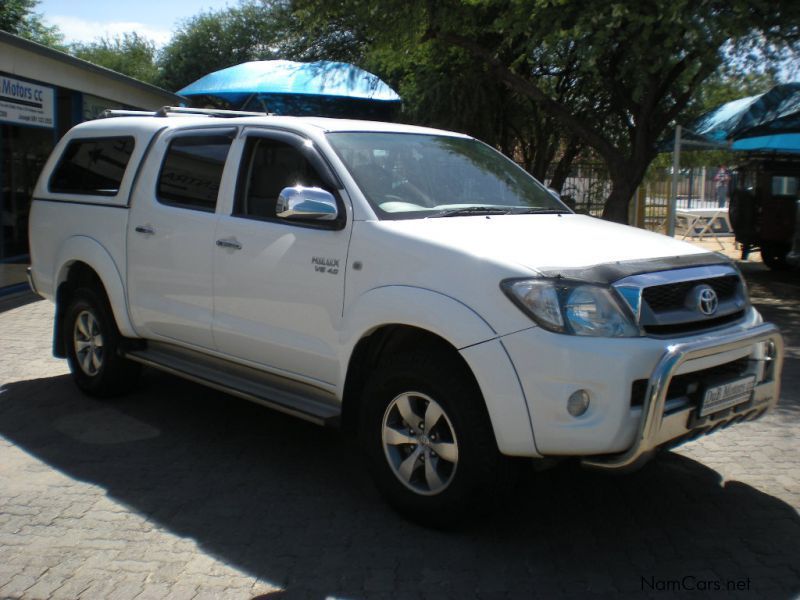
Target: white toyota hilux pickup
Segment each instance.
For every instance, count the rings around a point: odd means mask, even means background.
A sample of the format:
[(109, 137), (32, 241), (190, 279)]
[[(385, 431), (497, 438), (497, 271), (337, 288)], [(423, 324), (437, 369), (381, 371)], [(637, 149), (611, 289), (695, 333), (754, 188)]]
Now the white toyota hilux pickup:
[(479, 141), (456, 133), (389, 123), (164, 109), (155, 113), (112, 112), (109, 117), (75, 126), (56, 146), (36, 186), (30, 220), (32, 288), (56, 303), (54, 354), (68, 359), (77, 386), (90, 395), (109, 396), (128, 390), (142, 365), (158, 368), (322, 425), (339, 425), (358, 436), (378, 488), (398, 510), (423, 522), (441, 524), (466, 516), (491, 495), (509, 457), (578, 457), (584, 464), (605, 469), (632, 469), (658, 450), (763, 414), (778, 401), (783, 349), (781, 334), (751, 306), (742, 276), (728, 259), (667, 237), (573, 213), (518, 165)]

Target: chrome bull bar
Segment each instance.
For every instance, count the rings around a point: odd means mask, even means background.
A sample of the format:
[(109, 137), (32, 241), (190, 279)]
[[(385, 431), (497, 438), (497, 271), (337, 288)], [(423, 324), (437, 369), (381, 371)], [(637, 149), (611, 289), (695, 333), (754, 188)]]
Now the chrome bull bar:
[[(667, 393), (671, 379), (682, 364), (688, 361), (736, 350), (762, 343), (771, 345), (765, 358), (768, 362), (762, 381), (758, 382), (753, 392), (753, 398), (759, 400), (759, 405), (750, 410), (756, 417), (777, 403), (780, 390), (780, 381), (784, 352), (783, 336), (775, 325), (766, 323), (747, 330), (723, 335), (718, 337), (671, 345), (662, 356), (650, 377), (642, 409), (642, 417), (633, 445), (625, 452), (619, 454), (587, 457), (582, 460), (582, 464), (594, 468), (612, 470), (631, 468), (647, 458), (659, 446), (693, 431), (693, 427), (687, 422), (694, 408), (686, 409), (668, 417), (664, 415)], [(735, 419), (740, 415), (715, 420), (713, 429)]]

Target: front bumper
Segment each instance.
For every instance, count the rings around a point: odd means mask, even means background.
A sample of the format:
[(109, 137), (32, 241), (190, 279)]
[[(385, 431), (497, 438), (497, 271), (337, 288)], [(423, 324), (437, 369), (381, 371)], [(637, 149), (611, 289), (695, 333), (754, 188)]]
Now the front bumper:
[[(777, 327), (771, 324), (762, 324), (750, 330), (729, 334), (717, 339), (671, 345), (660, 359), (649, 380), (642, 410), (642, 417), (634, 443), (626, 452), (612, 455), (584, 458), (582, 464), (603, 469), (621, 469), (630, 468), (648, 457), (657, 447), (713, 431), (733, 423), (758, 417), (778, 402), (783, 355), (783, 339)], [(769, 348), (761, 381), (757, 384), (749, 401), (714, 415), (700, 418), (696, 416), (696, 407), (690, 407), (665, 415), (666, 396), (670, 381), (681, 365), (691, 360), (700, 359), (714, 355), (751, 347), (757, 344), (767, 344)]]
[[(723, 329), (675, 339), (652, 338), (594, 338), (562, 335), (534, 328), (504, 336), (501, 340), (513, 363), (523, 389), (538, 452), (541, 456), (577, 456), (595, 467), (625, 468), (644, 458), (656, 447), (678, 442), (733, 422), (756, 417), (777, 402), (783, 354), (782, 336), (774, 325), (762, 324), (758, 312), (751, 310), (743, 323)], [(751, 401), (703, 419), (697, 419), (698, 402), (703, 389), (733, 366), (744, 369), (744, 375), (755, 375), (756, 387)], [(588, 390), (591, 399), (588, 411), (579, 417), (570, 416), (566, 408), (568, 396), (579, 389)], [(691, 383), (695, 392), (680, 388)]]

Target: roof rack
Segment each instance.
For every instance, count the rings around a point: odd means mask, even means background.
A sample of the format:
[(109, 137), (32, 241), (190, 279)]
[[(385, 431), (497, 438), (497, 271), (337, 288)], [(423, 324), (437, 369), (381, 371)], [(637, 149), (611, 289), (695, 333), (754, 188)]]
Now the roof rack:
[(250, 116), (270, 116), (272, 113), (260, 112), (236, 111), (232, 110), (189, 108), (181, 107), (164, 106), (154, 112), (148, 111), (106, 109), (100, 116), (103, 118), (133, 116), (150, 117), (167, 117), (171, 115), (199, 115), (211, 117), (217, 117), (228, 118)]

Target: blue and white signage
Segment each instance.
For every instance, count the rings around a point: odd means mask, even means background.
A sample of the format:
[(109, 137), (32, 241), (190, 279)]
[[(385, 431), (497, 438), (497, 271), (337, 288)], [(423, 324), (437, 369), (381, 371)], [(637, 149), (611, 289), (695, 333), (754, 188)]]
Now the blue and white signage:
[(0, 122), (15, 123), (50, 128), (54, 127), (54, 88), (40, 85), (0, 75)]

